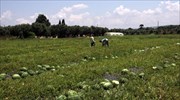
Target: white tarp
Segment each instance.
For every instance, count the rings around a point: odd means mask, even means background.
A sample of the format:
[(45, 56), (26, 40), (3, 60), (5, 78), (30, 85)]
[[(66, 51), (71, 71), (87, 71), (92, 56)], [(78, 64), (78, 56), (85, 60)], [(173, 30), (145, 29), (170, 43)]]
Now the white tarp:
[(120, 32), (106, 32), (105, 35), (114, 36), (124, 36), (124, 34)]

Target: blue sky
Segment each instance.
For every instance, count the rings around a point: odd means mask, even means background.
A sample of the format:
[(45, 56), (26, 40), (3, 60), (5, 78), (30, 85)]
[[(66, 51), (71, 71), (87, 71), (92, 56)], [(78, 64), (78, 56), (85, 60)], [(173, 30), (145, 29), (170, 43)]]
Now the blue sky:
[(179, 2), (178, 0), (168, 1), (170, 0), (157, 1), (155, 0), (151, 1), (139, 0), (141, 1), (131, 0), (122, 1), (124, 0), (119, 1), (115, 0), (112, 1), (108, 0), (91, 0), (93, 1), (83, 0), (79, 1), (75, 0), (71, 0), (67, 1), (63, 0), (44, 0), (46, 1), (40, 0), (34, 0), (30, 1), (20, 0), (12, 0), (4, 1), (6, 0), (1, 0), (0, 2), (1, 6), (0, 19), (0, 24), (3, 26), (20, 24), (24, 23), (28, 23), (30, 24), (35, 21), (35, 20), (40, 13), (46, 15), (49, 20), (50, 20), (51, 24), (57, 24), (59, 19), (65, 19), (67, 25), (74, 25), (87, 26), (96, 25), (104, 27), (113, 28), (128, 28), (130, 27), (135, 28), (139, 26), (142, 22), (145, 26), (156, 26), (158, 20), (160, 23), (160, 25), (168, 25), (170, 24), (175, 25), (179, 24), (179, 11)]

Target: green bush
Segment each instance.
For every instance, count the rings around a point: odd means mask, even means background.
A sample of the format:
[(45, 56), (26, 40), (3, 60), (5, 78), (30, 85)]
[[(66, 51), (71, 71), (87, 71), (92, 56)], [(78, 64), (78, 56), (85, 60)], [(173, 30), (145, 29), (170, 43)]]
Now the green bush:
[(35, 33), (33, 32), (28, 32), (26, 37), (24, 38), (35, 38)]

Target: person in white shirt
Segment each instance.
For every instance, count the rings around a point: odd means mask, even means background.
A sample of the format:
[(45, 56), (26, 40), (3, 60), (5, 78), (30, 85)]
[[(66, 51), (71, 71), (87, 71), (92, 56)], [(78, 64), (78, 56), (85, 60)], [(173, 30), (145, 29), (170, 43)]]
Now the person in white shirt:
[(103, 38), (103, 39), (99, 41), (102, 43), (102, 46), (108, 46), (109, 48), (109, 42), (107, 38)]
[(95, 46), (95, 40), (93, 36), (94, 35), (91, 35), (90, 40), (91, 47), (94, 46)]

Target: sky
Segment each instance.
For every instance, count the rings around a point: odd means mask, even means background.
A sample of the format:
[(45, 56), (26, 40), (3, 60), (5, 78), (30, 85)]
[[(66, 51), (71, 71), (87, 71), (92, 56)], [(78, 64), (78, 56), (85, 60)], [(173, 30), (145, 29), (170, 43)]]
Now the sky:
[(70, 26), (74, 25), (87, 26), (94, 26), (112, 28), (138, 28), (140, 24), (144, 24), (145, 27), (153, 27), (157, 26), (158, 21), (160, 25), (180, 25), (180, 0), (161, 0), (163, 1), (157, 0), (0, 0), (0, 25), (3, 26), (22, 24), (26, 24), (27, 23), (31, 24), (35, 21), (39, 14), (44, 14), (49, 20), (52, 25), (58, 24), (59, 20), (65, 19), (66, 24)]

